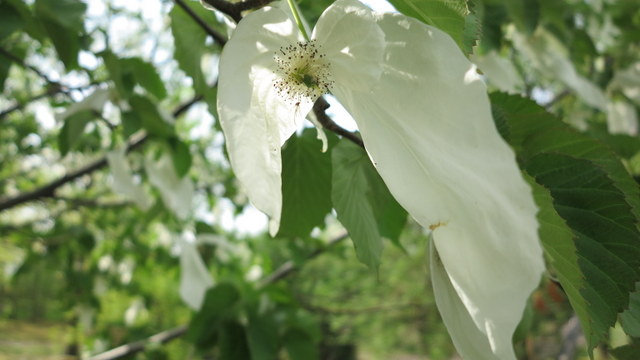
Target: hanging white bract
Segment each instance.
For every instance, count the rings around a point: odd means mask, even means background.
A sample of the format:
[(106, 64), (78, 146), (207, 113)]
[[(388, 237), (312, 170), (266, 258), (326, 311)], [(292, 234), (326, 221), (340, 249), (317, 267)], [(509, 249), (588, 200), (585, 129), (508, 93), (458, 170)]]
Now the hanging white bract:
[(515, 359), (511, 339), (530, 293), (538, 284), (544, 265), (537, 234), (536, 209), (529, 187), (522, 178), (512, 151), (496, 131), (484, 85), (472, 65), (449, 36), (437, 29), (400, 14), (377, 14), (355, 0), (338, 0), (322, 14), (308, 43), (302, 38), (290, 13), (277, 5), (256, 11), (241, 21), (221, 54), (218, 101), (218, 110), (233, 169), (253, 204), (269, 216), (271, 234), (277, 233), (282, 203), (280, 147), (298, 127), (318, 97), (329, 90), (345, 106), (357, 123), (369, 155), (394, 197), (419, 223), (432, 231), (433, 256), (432, 274), (437, 303), (457, 349), (465, 359)]

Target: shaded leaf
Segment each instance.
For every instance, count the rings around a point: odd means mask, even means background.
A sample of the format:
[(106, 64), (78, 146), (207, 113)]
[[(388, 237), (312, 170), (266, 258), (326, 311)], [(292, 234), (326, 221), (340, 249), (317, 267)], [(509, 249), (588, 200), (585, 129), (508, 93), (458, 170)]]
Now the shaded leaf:
[[(313, 228), (323, 226), (325, 217), (332, 210), (331, 195), (331, 149), (323, 154), (321, 142), (315, 137), (315, 129), (306, 128), (300, 136), (292, 136), (285, 145), (282, 151), (282, 189), (283, 199), (281, 221), (278, 236), (303, 237), (308, 236)], [(334, 136), (330, 136), (330, 147), (338, 140)]]
[[(606, 147), (584, 134), (579, 133), (554, 117), (532, 101), (521, 97), (502, 94), (492, 94), (494, 116), (503, 135), (516, 150), (519, 162), (525, 171), (550, 192), (555, 209), (571, 230), (580, 272), (584, 280), (576, 276), (571, 246), (555, 249), (558, 253), (556, 257), (568, 259), (569, 263), (566, 268), (555, 268), (564, 276), (559, 278), (565, 289), (576, 288), (581, 293), (567, 292), (579, 315), (590, 349), (606, 338), (609, 328), (617, 321), (617, 315), (629, 305), (629, 296), (640, 279), (640, 234), (637, 227), (640, 204), (640, 191), (617, 157)], [(586, 300), (587, 307), (582, 310), (580, 295)], [(543, 240), (546, 251), (550, 251), (548, 240)]]
[(390, 193), (363, 149), (347, 140), (342, 140), (332, 151), (333, 170), (332, 179), (332, 200), (340, 221), (348, 231), (354, 243), (357, 255), (359, 260), (374, 270), (378, 268), (382, 251), (382, 236), (387, 236), (391, 239), (396, 240), (406, 220), (406, 212), (399, 206)]
[(86, 125), (96, 117), (93, 111), (89, 110), (83, 110), (66, 117), (63, 127), (62, 127), (58, 136), (58, 142), (59, 150), (62, 156), (65, 156), (73, 147), (77, 143), (85, 129)]
[(173, 125), (164, 120), (157, 107), (152, 101), (145, 97), (138, 95), (134, 95), (130, 98), (129, 103), (140, 119), (142, 127), (149, 132), (149, 134), (162, 138), (170, 138), (175, 135), (175, 131)]
[(257, 314), (253, 312), (249, 314), (248, 337), (248, 342), (252, 360), (276, 360), (279, 348), (279, 342), (278, 333), (275, 321), (272, 314)]
[(220, 283), (207, 291), (200, 311), (193, 315), (186, 336), (186, 338), (200, 348), (208, 348), (214, 345), (219, 335), (219, 330), (220, 326), (224, 320), (232, 317), (234, 312), (233, 309), (240, 299), (240, 294), (236, 288), (232, 285), (227, 283)]
[(168, 140), (168, 142), (171, 149), (171, 155), (174, 166), (176, 171), (176, 175), (180, 178), (184, 177), (188, 172), (191, 167), (192, 161), (190, 150), (187, 144), (175, 137)]
[(164, 84), (157, 72), (156, 67), (138, 57), (121, 59), (122, 67), (126, 73), (131, 72), (137, 83), (145, 89), (159, 100), (165, 98), (167, 94)]
[(247, 339), (246, 331), (243, 325), (242, 325), (236, 321), (226, 321), (222, 326), (220, 334), (220, 351), (219, 360), (226, 360), (250, 359), (250, 354)]
[(288, 330), (283, 337), (284, 346), (291, 360), (313, 360), (319, 358), (318, 348), (310, 335), (301, 329), (294, 328)]

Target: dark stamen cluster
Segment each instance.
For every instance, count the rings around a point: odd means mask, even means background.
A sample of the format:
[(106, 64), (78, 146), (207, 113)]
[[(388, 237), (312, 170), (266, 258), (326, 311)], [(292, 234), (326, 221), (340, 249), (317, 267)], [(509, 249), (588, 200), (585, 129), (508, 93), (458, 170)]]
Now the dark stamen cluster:
[(277, 67), (276, 72), (279, 76), (273, 85), (279, 94), (289, 102), (296, 105), (305, 99), (313, 101), (323, 94), (328, 93), (333, 82), (330, 78), (330, 73), (329, 64), (326, 60), (324, 54), (320, 52), (314, 39), (309, 42), (300, 42), (282, 47), (277, 51), (274, 57)]

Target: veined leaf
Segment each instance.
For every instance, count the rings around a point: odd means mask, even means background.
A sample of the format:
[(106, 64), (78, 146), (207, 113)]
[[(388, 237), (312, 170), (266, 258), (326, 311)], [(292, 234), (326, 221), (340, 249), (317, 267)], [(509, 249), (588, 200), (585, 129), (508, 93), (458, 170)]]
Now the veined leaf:
[[(628, 307), (630, 293), (634, 291), (636, 282), (640, 281), (640, 233), (638, 229), (638, 210), (640, 206), (640, 190), (613, 152), (595, 140), (574, 130), (547, 112), (531, 100), (499, 93), (491, 96), (494, 109), (494, 116), (504, 136), (516, 150), (520, 164), (524, 170), (549, 191), (555, 210), (571, 230), (580, 272), (584, 280), (575, 276), (573, 265), (565, 268), (557, 267), (559, 278), (565, 289), (577, 288), (581, 293), (567, 292), (573, 305), (581, 303), (583, 297), (587, 306), (578, 305), (576, 309), (591, 349), (604, 339), (610, 326), (614, 325), (618, 314)], [(562, 249), (555, 249), (558, 258), (572, 259), (572, 247), (567, 246)], [(550, 241), (542, 239), (548, 254), (552, 251)]]
[(473, 17), (467, 21), (467, 16), (471, 15), (467, 4), (467, 0), (388, 0), (397, 10), (406, 15), (416, 18), (429, 25), (435, 26), (449, 34), (463, 50), (467, 54), (472, 53), (472, 47), (479, 36), (479, 22)]
[(395, 200), (371, 163), (365, 151), (356, 145), (346, 140), (342, 140), (333, 150), (332, 158), (333, 162), (332, 200), (340, 221), (348, 231), (354, 243), (358, 259), (372, 269), (378, 268), (382, 251), (382, 237), (385, 236), (396, 242), (400, 232), (406, 221), (406, 212)]
[[(282, 151), (283, 168), (282, 173), (282, 183), (283, 203), (279, 236), (304, 237), (308, 236), (313, 228), (317, 226), (323, 226), (325, 217), (332, 209), (331, 198), (331, 149), (324, 153), (321, 151), (322, 145), (316, 138), (314, 129), (308, 128), (299, 136), (294, 135), (287, 142)], [(334, 144), (338, 139), (334, 136), (330, 136), (330, 145)]]

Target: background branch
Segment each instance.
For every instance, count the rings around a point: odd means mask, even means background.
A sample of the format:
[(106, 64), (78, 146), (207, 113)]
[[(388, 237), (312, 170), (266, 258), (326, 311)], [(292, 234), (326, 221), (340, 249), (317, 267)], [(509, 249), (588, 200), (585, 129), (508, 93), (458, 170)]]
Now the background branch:
[(357, 134), (347, 130), (341, 127), (334, 122), (326, 113), (326, 111), (330, 106), (324, 98), (320, 97), (315, 103), (313, 107), (314, 114), (315, 114), (318, 121), (326, 129), (346, 138), (350, 140), (364, 149), (364, 144), (361, 138)]
[[(54, 197), (57, 189), (62, 186), (74, 180), (91, 173), (106, 166), (107, 162), (106, 155), (99, 159), (81, 168), (71, 172), (62, 177), (34, 190), (11, 197), (0, 200), (0, 212), (24, 203), (47, 197)], [(126, 151), (127, 153), (143, 145), (148, 140), (148, 135), (142, 133), (133, 136), (128, 145)], [(202, 96), (198, 95), (187, 102), (177, 107), (173, 112), (173, 116), (177, 117), (184, 113), (194, 104), (201, 100)]]
[(177, 5), (179, 6), (210, 36), (219, 44), (224, 45), (227, 41), (226, 37), (219, 33), (208, 25), (205, 21), (201, 18), (182, 0), (174, 0)]
[[(112, 360), (121, 358), (144, 350), (145, 347), (151, 344), (166, 343), (185, 334), (188, 328), (185, 324), (159, 333), (151, 336), (146, 339), (123, 345), (94, 356), (88, 360)], [(296, 266), (293, 261), (289, 260), (281, 265), (273, 272), (262, 279), (257, 284), (257, 288), (263, 288), (268, 285), (272, 284), (290, 275), (299, 269), (300, 266)], [(312, 259), (325, 252), (333, 246), (347, 238), (349, 236), (345, 233), (329, 241), (326, 246), (315, 250), (306, 257), (307, 261)]]

